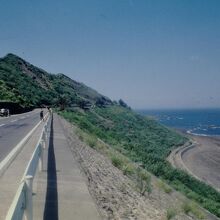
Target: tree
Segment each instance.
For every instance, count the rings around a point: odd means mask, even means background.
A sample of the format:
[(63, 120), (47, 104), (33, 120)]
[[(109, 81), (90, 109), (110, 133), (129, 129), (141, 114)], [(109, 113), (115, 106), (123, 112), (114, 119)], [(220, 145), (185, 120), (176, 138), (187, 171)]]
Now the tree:
[(64, 110), (68, 104), (69, 103), (68, 100), (67, 96), (63, 94), (64, 95), (60, 95), (58, 99), (58, 105), (60, 106), (60, 110)]

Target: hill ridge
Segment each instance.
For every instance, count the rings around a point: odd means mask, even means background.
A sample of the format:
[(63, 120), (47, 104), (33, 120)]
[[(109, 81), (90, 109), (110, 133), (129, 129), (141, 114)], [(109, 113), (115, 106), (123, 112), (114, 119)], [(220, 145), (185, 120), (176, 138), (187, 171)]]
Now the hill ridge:
[(38, 107), (42, 105), (49, 105), (56, 106), (62, 102), (66, 103), (62, 103), (69, 106), (76, 105), (83, 108), (86, 106), (98, 105), (101, 106), (111, 105), (112, 101), (107, 97), (102, 95), (95, 90), (89, 87), (82, 83), (78, 82), (74, 80), (62, 73), (55, 74), (49, 73), (41, 68), (39, 68), (28, 62), (16, 55), (9, 52), (7, 55), (0, 59), (0, 78), (2, 90), (10, 91), (12, 94), (11, 95), (5, 94), (0, 94), (0, 100), (8, 100), (16, 102), (25, 107)]

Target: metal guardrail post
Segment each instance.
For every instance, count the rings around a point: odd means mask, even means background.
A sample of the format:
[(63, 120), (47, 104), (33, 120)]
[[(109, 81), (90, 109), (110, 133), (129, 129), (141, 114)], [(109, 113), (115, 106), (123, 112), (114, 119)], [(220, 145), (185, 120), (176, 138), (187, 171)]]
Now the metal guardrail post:
[(40, 147), (39, 145), (40, 149), (39, 162), (39, 171), (43, 171), (43, 160), (44, 150), (46, 147), (46, 143), (47, 137), (46, 132), (47, 128), (46, 130), (46, 124), (43, 131), (41, 142), (40, 140)]
[(43, 171), (43, 160), (44, 150), (42, 142), (39, 144), (40, 149), (39, 162), (39, 171)]
[(48, 131), (47, 127), (47, 123), (49, 122), (47, 122), (44, 128), (45, 141), (47, 138), (47, 129)]
[(24, 212), (25, 218), (27, 220), (33, 220), (33, 207), (32, 194), (33, 180), (33, 176), (29, 175), (25, 177), (26, 187), (26, 191), (25, 204), (25, 208)]
[(45, 149), (46, 147), (46, 137), (45, 132), (44, 130), (42, 137), (41, 143), (43, 148)]

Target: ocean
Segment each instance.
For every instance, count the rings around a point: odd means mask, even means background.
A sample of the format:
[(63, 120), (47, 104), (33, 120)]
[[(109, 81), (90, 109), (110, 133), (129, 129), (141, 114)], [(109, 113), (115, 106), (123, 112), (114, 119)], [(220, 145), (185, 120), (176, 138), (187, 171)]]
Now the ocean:
[(140, 113), (143, 115), (155, 118), (157, 120), (162, 124), (172, 128), (175, 128), (188, 133), (191, 134), (203, 136), (219, 136), (220, 134), (220, 109), (202, 109), (198, 110), (193, 109), (195, 110), (138, 110), (138, 113)]

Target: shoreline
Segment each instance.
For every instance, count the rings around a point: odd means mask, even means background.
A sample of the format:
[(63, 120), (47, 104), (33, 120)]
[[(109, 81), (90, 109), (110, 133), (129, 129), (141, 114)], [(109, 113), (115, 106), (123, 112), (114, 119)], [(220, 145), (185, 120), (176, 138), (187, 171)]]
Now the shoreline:
[(199, 134), (191, 132), (191, 130), (181, 129), (179, 128), (169, 127), (167, 128), (172, 129), (178, 133), (180, 133), (182, 135), (190, 137), (206, 137), (215, 138), (219, 138), (220, 141), (220, 134), (213, 135), (205, 134)]
[(220, 135), (214, 136), (207, 136), (195, 135), (187, 133), (183, 131), (177, 130), (177, 132), (189, 138), (190, 142), (180, 147), (173, 150), (167, 158), (170, 163), (175, 167), (184, 170), (199, 180), (204, 182), (213, 187), (220, 192), (220, 171), (219, 173), (220, 167)]

